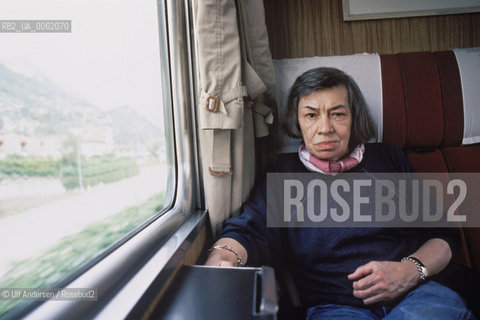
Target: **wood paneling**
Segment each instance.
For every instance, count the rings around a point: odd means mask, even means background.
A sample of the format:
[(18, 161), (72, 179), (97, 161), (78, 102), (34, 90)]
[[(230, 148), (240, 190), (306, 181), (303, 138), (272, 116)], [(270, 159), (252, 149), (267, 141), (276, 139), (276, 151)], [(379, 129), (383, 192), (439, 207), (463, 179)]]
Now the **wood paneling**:
[(480, 13), (437, 16), (344, 22), (342, 14), (342, 0), (264, 0), (267, 26), (273, 59), (315, 56), (343, 55), (366, 52), (391, 53), (418, 51), (437, 51), (452, 48), (480, 47)]

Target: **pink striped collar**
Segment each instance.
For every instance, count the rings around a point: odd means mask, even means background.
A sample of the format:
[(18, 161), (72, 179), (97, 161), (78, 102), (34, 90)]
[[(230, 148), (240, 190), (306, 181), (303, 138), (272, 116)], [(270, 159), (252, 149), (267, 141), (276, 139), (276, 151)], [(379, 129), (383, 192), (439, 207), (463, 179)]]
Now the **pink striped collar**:
[(313, 172), (319, 172), (324, 174), (335, 175), (341, 172), (349, 170), (357, 165), (361, 162), (363, 158), (363, 154), (365, 149), (363, 144), (356, 147), (351, 154), (341, 160), (337, 161), (332, 161), (322, 160), (316, 157), (310, 153), (307, 149), (303, 143), (299, 149), (299, 157), (302, 162), (306, 167), (308, 169)]

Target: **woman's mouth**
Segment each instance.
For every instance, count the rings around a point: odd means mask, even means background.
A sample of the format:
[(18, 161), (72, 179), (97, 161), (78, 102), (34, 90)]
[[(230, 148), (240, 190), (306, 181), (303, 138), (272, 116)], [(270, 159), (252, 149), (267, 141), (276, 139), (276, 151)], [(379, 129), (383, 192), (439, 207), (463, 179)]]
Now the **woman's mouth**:
[(326, 142), (322, 142), (315, 144), (315, 146), (317, 149), (324, 150), (329, 150), (335, 148), (335, 147), (338, 142), (334, 141), (328, 141)]

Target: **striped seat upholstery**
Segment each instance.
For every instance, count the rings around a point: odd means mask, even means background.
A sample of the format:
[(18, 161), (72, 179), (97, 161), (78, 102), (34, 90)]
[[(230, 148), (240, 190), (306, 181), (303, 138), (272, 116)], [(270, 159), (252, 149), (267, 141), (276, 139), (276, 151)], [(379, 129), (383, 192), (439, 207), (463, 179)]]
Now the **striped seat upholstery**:
[[(462, 146), (464, 118), (461, 82), (457, 62), (454, 52), (453, 51), (400, 53), (393, 55), (380, 55), (382, 68), (383, 108), (383, 141), (391, 143), (403, 149), (417, 172), (457, 172), (480, 172), (480, 144)], [(480, 230), (476, 228), (465, 228), (462, 232), (463, 247), (460, 255), (456, 258), (458, 262), (480, 271)]]

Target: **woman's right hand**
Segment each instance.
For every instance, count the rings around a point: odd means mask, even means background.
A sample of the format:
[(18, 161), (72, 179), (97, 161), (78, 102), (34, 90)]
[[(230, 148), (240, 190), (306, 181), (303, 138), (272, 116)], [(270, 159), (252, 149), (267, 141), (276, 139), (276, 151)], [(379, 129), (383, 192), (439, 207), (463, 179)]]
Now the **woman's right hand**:
[(215, 243), (211, 248), (217, 248), (212, 250), (207, 258), (205, 265), (209, 266), (230, 267), (237, 267), (238, 263), (237, 254), (241, 260), (241, 266), (245, 265), (247, 260), (247, 252), (245, 248), (237, 241), (231, 238), (222, 238)]

